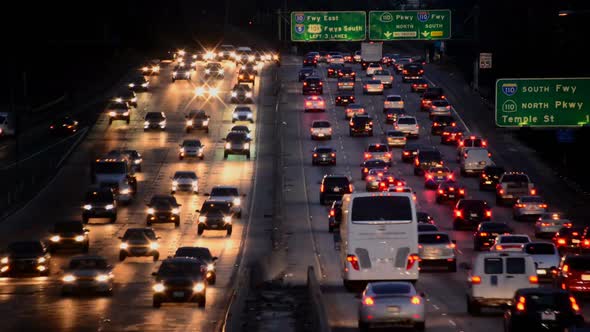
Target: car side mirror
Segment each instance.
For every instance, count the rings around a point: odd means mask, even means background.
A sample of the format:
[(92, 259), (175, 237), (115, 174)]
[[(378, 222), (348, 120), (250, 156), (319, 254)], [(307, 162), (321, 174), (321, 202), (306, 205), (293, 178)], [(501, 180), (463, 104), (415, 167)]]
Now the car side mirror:
[(455, 240), (450, 241), (454, 244), (457, 244), (457, 241)]
[(158, 276), (158, 272), (152, 272), (151, 275), (154, 276)]
[(194, 211), (198, 213), (202, 212), (198, 209), (196, 210)]
[(212, 257), (213, 262), (214, 261), (217, 261), (219, 259), (217, 258), (219, 257), (216, 256)]

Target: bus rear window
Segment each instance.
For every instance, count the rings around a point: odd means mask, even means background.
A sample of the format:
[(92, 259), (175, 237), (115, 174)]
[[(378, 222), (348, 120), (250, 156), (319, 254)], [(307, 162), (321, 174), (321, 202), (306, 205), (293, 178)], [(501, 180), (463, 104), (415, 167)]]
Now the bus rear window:
[(388, 222), (399, 223), (410, 223), (412, 220), (412, 212), (411, 201), (409, 197), (401, 196), (370, 196), (366, 197), (357, 197), (353, 199), (351, 213), (351, 221), (358, 224), (369, 223), (384, 223)]

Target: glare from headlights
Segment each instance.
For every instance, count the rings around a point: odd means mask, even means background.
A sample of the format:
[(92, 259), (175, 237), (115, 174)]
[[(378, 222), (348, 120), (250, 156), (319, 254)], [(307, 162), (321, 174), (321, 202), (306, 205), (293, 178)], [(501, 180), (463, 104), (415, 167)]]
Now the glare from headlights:
[(237, 92), (231, 92), (231, 96), (233, 97), (237, 97)]
[(134, 83), (130, 83), (128, 86), (132, 88), (136, 85)]
[(165, 126), (166, 125), (166, 121), (165, 120), (160, 122), (159, 123), (160, 126)]
[(207, 218), (206, 216), (200, 216), (198, 219), (199, 223), (203, 223), (206, 222)]
[(142, 86), (143, 87), (147, 87), (149, 83), (145, 82), (147, 83), (143, 83)]
[(218, 94), (218, 88), (210, 88), (209, 93), (212, 96), (217, 96)]
[(8, 264), (9, 260), (9, 258), (7, 257), (2, 257), (4, 258), (0, 259), (0, 263), (3, 264)]
[(224, 70), (222, 69), (221, 69), (217, 72), (221, 75), (225, 74), (224, 73)]
[(179, 214), (179, 208), (173, 208), (172, 211), (173, 214)]
[(250, 148), (250, 144), (249, 143), (245, 143), (244, 145), (244, 149), (249, 149)]
[(65, 275), (62, 279), (64, 282), (69, 283), (73, 282), (77, 279), (76, 278), (74, 275), (68, 274), (69, 275)]
[(152, 208), (148, 208), (147, 211), (148, 214), (154, 214), (155, 212), (156, 211)]
[(153, 290), (158, 293), (160, 293), (164, 291), (165, 290), (165, 286), (163, 284), (159, 283), (153, 286)]
[(149, 124), (149, 121), (144, 121), (144, 126), (149, 126), (150, 122)]
[(88, 204), (87, 204), (82, 207), (86, 210), (90, 210), (92, 209), (92, 205)]
[(122, 98), (116, 98), (115, 101), (119, 103), (123, 102), (122, 101)]
[(231, 223), (232, 219), (232, 217), (230, 216), (224, 216), (223, 219), (224, 222), (227, 223)]
[(188, 126), (192, 126), (193, 124), (193, 120), (187, 120), (186, 125)]
[(223, 55), (223, 52), (219, 52), (218, 55), (220, 57), (224, 56)]
[(38, 263), (45, 263), (46, 262), (46, 258), (42, 257), (41, 257), (39, 258), (38, 259)]
[(109, 111), (109, 116), (113, 117), (116, 116), (116, 112), (115, 111), (111, 111), (110, 113)]
[(247, 98), (251, 98), (252, 96), (252, 92), (246, 92), (246, 94), (245, 94)]
[(240, 206), (241, 204), (241, 199), (239, 198), (234, 198), (233, 203), (234, 206)]
[(210, 69), (205, 69), (205, 73), (208, 74), (210, 74)]
[(123, 241), (120, 245), (120, 249), (128, 249), (128, 243), (124, 242)]
[(215, 269), (215, 265), (213, 264), (208, 264), (207, 267), (207, 271), (213, 271)]
[(235, 58), (236, 57), (236, 53), (232, 51), (231, 53), (230, 51), (230, 56)]
[(80, 235), (79, 235), (75, 237), (75, 241), (77, 242), (81, 242), (84, 241), (84, 236)]
[(124, 188), (126, 189), (122, 189), (120, 192), (120, 194), (125, 195), (130, 194), (131, 190), (128, 188)]
[(157, 250), (159, 248), (159, 244), (156, 242), (151, 242), (150, 245), (150, 249), (155, 250)]
[(225, 146), (226, 149), (230, 149), (231, 147), (231, 143), (229, 142), (227, 142)]
[(178, 186), (178, 181), (175, 180), (172, 182), (173, 186)]
[(114, 206), (113, 204), (109, 204), (105, 206), (105, 209), (107, 210), (111, 210), (115, 207)]
[(95, 277), (95, 280), (99, 282), (105, 282), (109, 280), (109, 276), (104, 274), (100, 274)]
[(172, 73), (174, 77), (175, 76), (177, 75), (177, 71), (175, 71)]
[(198, 283), (194, 286), (193, 291), (198, 293), (203, 291), (205, 288), (205, 287), (204, 283)]
[(193, 181), (192, 185), (193, 187), (197, 187), (198, 185), (198, 181)]

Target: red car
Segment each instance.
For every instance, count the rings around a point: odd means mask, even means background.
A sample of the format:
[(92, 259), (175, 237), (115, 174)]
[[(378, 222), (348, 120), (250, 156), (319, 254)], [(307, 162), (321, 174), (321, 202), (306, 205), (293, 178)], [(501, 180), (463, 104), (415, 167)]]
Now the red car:
[(462, 140), (463, 136), (463, 130), (456, 126), (446, 126), (448, 127), (444, 127), (443, 131), (441, 133), (441, 141), (440, 143), (444, 145), (458, 145), (460, 140)]
[(402, 187), (406, 186), (406, 182), (400, 178), (396, 178), (394, 175), (390, 174), (386, 174), (381, 180), (379, 184), (379, 191), (386, 192), (388, 191), (390, 187)]
[(457, 182), (451, 179), (449, 179), (439, 184), (436, 193), (436, 202), (440, 204), (446, 201), (456, 201), (465, 198), (466, 189)]
[(575, 293), (590, 293), (590, 255), (567, 255), (562, 259), (557, 272), (556, 271), (555, 285), (560, 288)]

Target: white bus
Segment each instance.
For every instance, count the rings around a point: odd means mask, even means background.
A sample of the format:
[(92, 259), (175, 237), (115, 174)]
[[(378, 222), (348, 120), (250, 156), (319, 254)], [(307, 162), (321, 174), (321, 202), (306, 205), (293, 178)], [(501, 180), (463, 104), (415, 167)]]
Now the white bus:
[(399, 192), (384, 192), (382, 193), (355, 193), (344, 195), (342, 208), (341, 239), (341, 251), (340, 249), (343, 284), (348, 289), (356, 289), (357, 283), (361, 285), (373, 281), (409, 281), (414, 282), (418, 279), (419, 271), (418, 240), (416, 207), (411, 193)]

